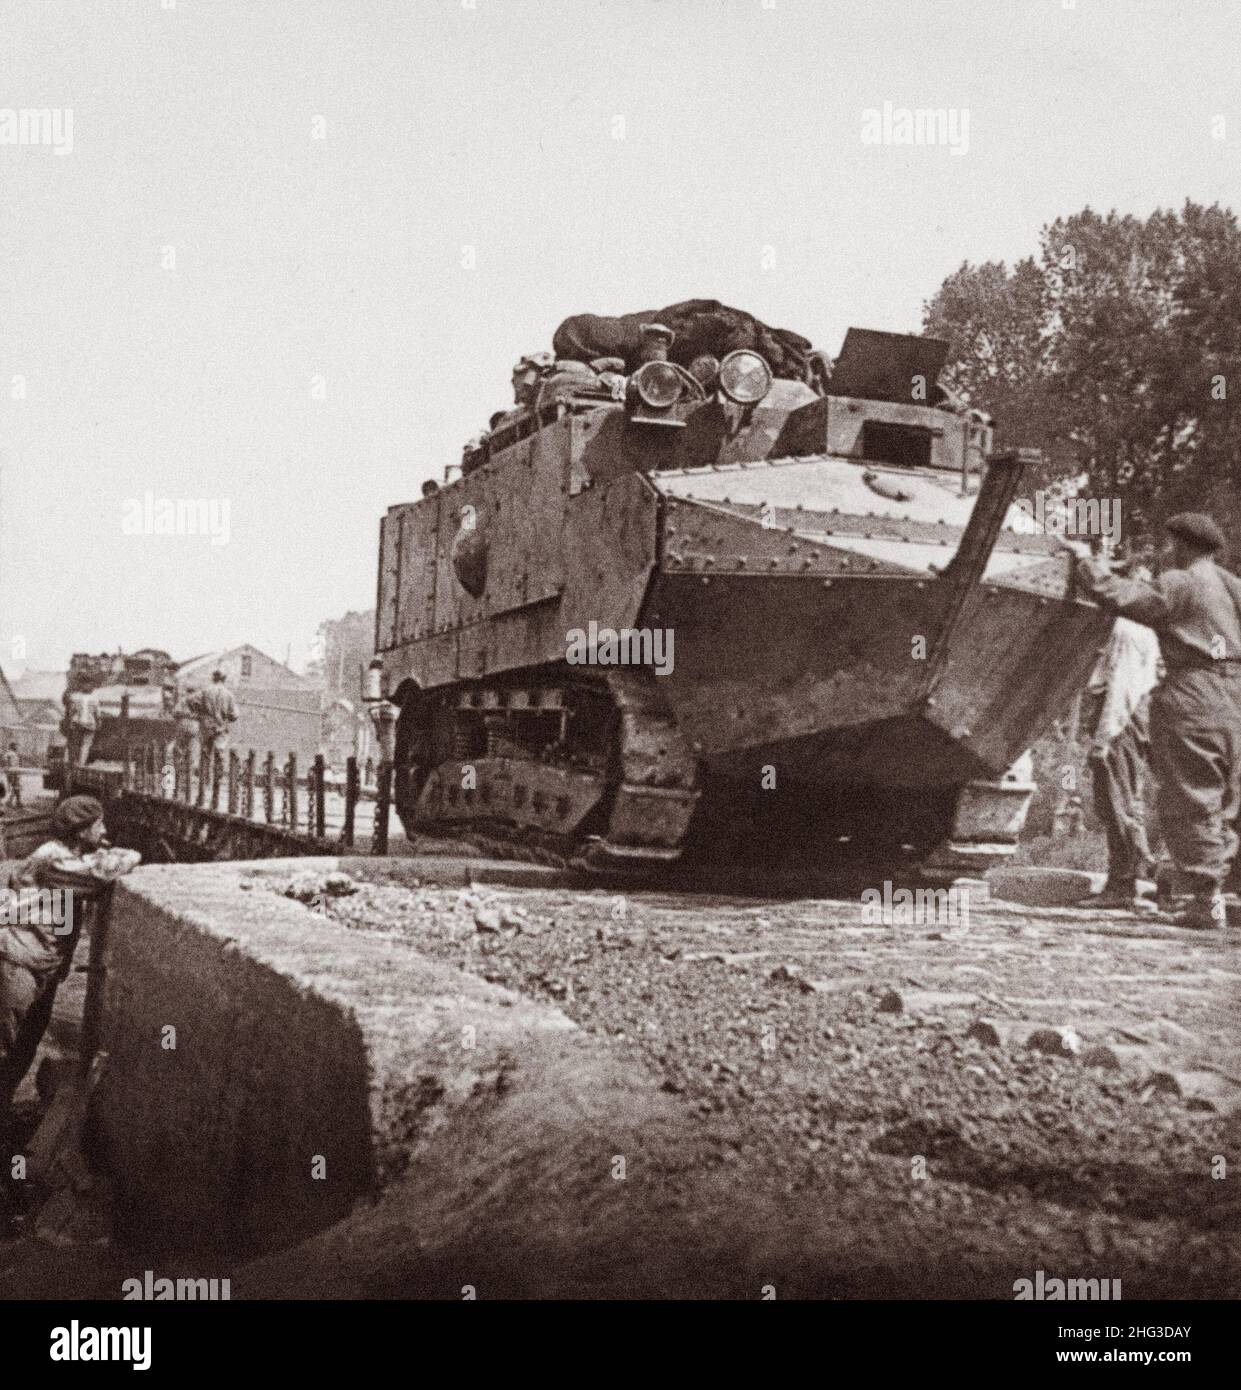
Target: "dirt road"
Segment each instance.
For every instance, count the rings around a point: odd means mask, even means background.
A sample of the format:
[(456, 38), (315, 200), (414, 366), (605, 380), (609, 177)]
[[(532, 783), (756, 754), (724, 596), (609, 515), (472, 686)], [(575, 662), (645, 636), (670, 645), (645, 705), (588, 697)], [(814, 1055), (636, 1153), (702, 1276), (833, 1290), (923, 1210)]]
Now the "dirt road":
[(1122, 1279), (1124, 1297), (1234, 1297), (1241, 1285), (1241, 1212), (1235, 1167), (1241, 1111), (1241, 967), (1238, 934), (1196, 935), (1122, 915), (975, 904), (962, 920), (887, 925), (864, 922), (858, 901), (764, 901), (651, 894), (415, 889), (370, 884), (329, 904), (330, 915), (357, 930), (403, 934), (418, 950), (559, 1007), (669, 1101), (666, 1117), (617, 1140), (565, 1151), (501, 1179), (463, 1142), (452, 1159), (425, 1154), (374, 1212), (257, 1267), (250, 1292), (457, 1296), (456, 1280), (500, 1295), (756, 1296), (768, 1284), (784, 1296), (1012, 1297), (1013, 1281), (1036, 1275)]

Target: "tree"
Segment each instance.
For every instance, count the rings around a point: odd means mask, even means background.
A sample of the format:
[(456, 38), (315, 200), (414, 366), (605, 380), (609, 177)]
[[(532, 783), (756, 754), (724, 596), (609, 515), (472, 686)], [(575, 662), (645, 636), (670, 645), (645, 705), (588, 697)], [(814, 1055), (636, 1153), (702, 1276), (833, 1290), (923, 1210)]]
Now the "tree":
[(374, 654), (374, 610), (349, 611), (342, 618), (325, 620), (319, 625), (318, 634), (322, 657), (314, 664), (320, 668), (326, 694), (331, 698), (343, 697), (356, 703), (362, 698), (364, 673)]
[(1175, 510), (1213, 506), (1231, 533), (1238, 534), (1241, 506), (1234, 500), (1241, 475), (1241, 430), (1228, 397), (1241, 389), (1241, 228), (1231, 210), (1187, 203), (1180, 213), (1159, 210), (1146, 219), (1084, 210), (1043, 228), (1039, 255), (1008, 269), (1002, 262), (961, 266), (924, 307), (924, 330), (950, 342), (947, 382), (970, 402), (995, 414), (1000, 441), (1043, 448), (1046, 463), (1038, 484), (1085, 471), (1089, 494), (1120, 500), (1127, 539), (1141, 541)]

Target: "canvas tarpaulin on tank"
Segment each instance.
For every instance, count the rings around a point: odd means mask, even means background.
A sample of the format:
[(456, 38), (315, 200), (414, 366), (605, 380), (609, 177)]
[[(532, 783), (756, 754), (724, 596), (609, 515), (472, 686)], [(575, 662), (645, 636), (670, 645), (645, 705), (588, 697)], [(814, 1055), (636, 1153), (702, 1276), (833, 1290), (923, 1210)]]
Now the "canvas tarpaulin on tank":
[(761, 353), (778, 377), (804, 379), (806, 371), (805, 357), (812, 346), (808, 340), (788, 330), (771, 328), (750, 314), (710, 299), (695, 299), (658, 309), (616, 316), (580, 314), (561, 322), (552, 340), (556, 358), (588, 362), (605, 356), (623, 358), (628, 373), (638, 366), (642, 324), (660, 322), (676, 334), (668, 353), (671, 360), (685, 366), (704, 353), (722, 359), (727, 353), (744, 347)]

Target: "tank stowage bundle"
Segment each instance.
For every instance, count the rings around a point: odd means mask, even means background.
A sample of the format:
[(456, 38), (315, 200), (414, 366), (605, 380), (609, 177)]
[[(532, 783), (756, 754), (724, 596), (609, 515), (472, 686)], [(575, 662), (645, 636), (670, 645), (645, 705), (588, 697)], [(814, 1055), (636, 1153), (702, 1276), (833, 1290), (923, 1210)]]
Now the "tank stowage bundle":
[(849, 860), (943, 876), (977, 871), (1012, 851), (1033, 787), (1011, 769), (1084, 683), (1109, 621), (1071, 593), (1069, 560), (1052, 537), (1008, 524), (1029, 451), (992, 454), (988, 418), (953, 402), (938, 382), (947, 347), (935, 339), (851, 329), (834, 364), (803, 338), (706, 299), (645, 314), (567, 319), (556, 332), (553, 351), (521, 359), (514, 373), (515, 404), (465, 450), (463, 474), (419, 501), (391, 507), (382, 525), (376, 643), (397, 718), (395, 801), (406, 827), (505, 840), (528, 853), (611, 864), (664, 862), (688, 855), (769, 861), (778, 849), (804, 865)]
[(668, 349), (669, 360), (687, 367), (698, 357), (709, 354), (721, 359), (733, 350), (748, 349), (761, 353), (776, 376), (804, 380), (810, 341), (785, 329), (772, 329), (749, 314), (713, 300), (688, 300), (659, 310), (619, 316), (576, 315), (562, 322), (552, 338), (555, 358), (588, 362), (601, 358), (620, 358), (629, 372), (641, 364), (642, 324), (663, 324), (674, 334)]

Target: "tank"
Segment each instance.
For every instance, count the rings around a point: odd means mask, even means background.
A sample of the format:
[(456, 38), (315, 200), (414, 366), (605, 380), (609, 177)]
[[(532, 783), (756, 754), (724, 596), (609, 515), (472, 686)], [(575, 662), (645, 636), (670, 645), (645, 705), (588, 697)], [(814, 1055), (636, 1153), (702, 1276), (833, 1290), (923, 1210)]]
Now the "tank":
[(126, 741), (135, 749), (143, 744), (171, 742), (175, 732), (171, 696), (176, 679), (177, 663), (168, 653), (158, 649), (142, 649), (133, 653), (72, 654), (68, 671), (65, 695), (66, 711), (69, 694), (81, 691), (94, 693), (98, 720), (89, 762), (122, 762)]
[(523, 359), (514, 375), (518, 400), (422, 500), (391, 507), (381, 522), (376, 634), (385, 698), (398, 709), (392, 751), (395, 806), (408, 833), (459, 834), (535, 857), (617, 867), (692, 862), (858, 866), (939, 881), (980, 872), (1014, 850), (1033, 791), (1026, 753), (1084, 684), (1111, 621), (1073, 591), (1071, 559), (1055, 539), (1024, 522), (1017, 499), (1034, 451), (993, 451), (989, 420), (953, 401), (937, 382), (948, 348), (939, 340), (851, 328), (836, 362), (810, 351), (778, 374), (753, 346), (677, 361), (668, 327), (646, 324), (636, 350), (602, 361)]

